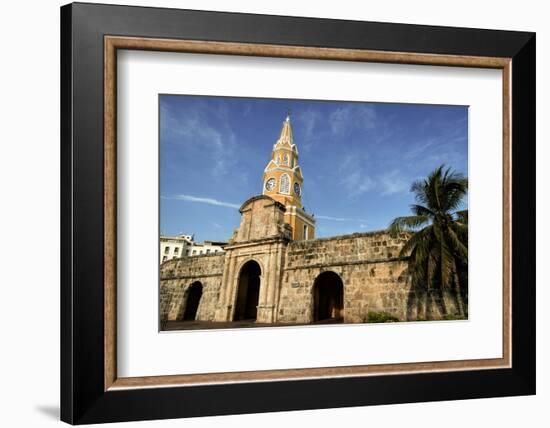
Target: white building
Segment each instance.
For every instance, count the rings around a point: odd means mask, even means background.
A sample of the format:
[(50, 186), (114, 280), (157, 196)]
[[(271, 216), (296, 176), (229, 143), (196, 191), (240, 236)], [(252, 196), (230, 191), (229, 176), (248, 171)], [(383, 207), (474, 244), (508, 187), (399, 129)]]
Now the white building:
[(202, 243), (194, 243), (190, 249), (190, 253), (189, 255), (193, 256), (207, 254), (222, 252), (224, 251), (223, 248), (228, 242), (209, 241), (205, 241)]
[(201, 243), (194, 242), (194, 235), (180, 235), (175, 237), (165, 236), (160, 236), (160, 263), (177, 258), (222, 252), (225, 245), (227, 245), (227, 242), (209, 241), (205, 241)]
[(190, 255), (190, 249), (194, 244), (193, 239), (193, 235), (181, 235), (176, 237), (162, 236), (160, 238), (160, 263), (167, 261), (172, 259)]

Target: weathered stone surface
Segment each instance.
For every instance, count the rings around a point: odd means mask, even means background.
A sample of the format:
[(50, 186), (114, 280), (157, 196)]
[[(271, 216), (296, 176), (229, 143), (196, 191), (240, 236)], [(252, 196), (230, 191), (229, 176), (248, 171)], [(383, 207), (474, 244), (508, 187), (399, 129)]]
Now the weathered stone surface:
[[(381, 311), (388, 312), (400, 319), (406, 319), (407, 296), (410, 288), (407, 273), (406, 261), (398, 257), (399, 251), (407, 237), (392, 238), (387, 232), (382, 231), (307, 241), (296, 241), (288, 243), (281, 292), (281, 301), (277, 321), (285, 323), (306, 323), (312, 321), (314, 308), (313, 289), (316, 277), (325, 271), (332, 271), (339, 275), (344, 285), (344, 322), (357, 323), (366, 322), (368, 311)], [(294, 287), (292, 283), (299, 283), (300, 287)]]
[(244, 202), (240, 209), (241, 217), (240, 225), (230, 243), (248, 242), (271, 237), (285, 237), (290, 238), (291, 234), (288, 226), (284, 221), (285, 206), (269, 197), (261, 195), (262, 196), (256, 196)]
[(185, 307), (187, 289), (198, 280), (203, 285), (203, 293), (197, 313), (198, 320), (232, 321), (234, 317), (241, 269), (250, 260), (257, 262), (261, 271), (259, 297), (257, 303), (257, 323), (309, 323), (313, 321), (315, 310), (315, 281), (321, 273), (329, 271), (338, 275), (343, 283), (343, 322), (356, 323), (366, 322), (369, 311), (387, 313), (400, 320), (441, 319), (445, 313), (458, 312), (456, 301), (450, 293), (439, 294), (412, 289), (407, 269), (407, 258), (400, 257), (399, 253), (407, 238), (405, 234), (395, 237), (384, 231), (364, 233), (306, 241), (291, 241), (287, 225), (283, 222), (284, 206), (265, 196), (250, 198), (241, 208), (241, 224), (223, 254), (196, 256), (165, 262), (161, 267), (160, 303), (162, 319), (173, 320), (181, 319)]
[(224, 264), (224, 253), (195, 256), (172, 260), (162, 263), (160, 273), (161, 278), (160, 289), (160, 306), (161, 320), (178, 320), (182, 318), (184, 311), (189, 287), (196, 282), (200, 282), (202, 286), (202, 295), (197, 313), (197, 320), (213, 320), (219, 296)]

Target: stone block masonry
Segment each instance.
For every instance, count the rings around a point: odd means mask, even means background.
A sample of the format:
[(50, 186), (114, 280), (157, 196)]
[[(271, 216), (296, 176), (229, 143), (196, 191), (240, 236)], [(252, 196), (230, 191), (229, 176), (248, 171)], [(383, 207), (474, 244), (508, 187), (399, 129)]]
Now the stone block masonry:
[(451, 292), (426, 291), (425, 287), (413, 288), (408, 271), (408, 257), (401, 257), (400, 253), (409, 236), (404, 233), (392, 237), (386, 230), (311, 240), (293, 241), (290, 226), (284, 222), (285, 206), (262, 194), (250, 199), (241, 206), (241, 223), (223, 253), (186, 257), (165, 262), (161, 265), (160, 280), (160, 320), (190, 320), (226, 323), (246, 320), (266, 324), (306, 324), (314, 322), (364, 323), (368, 321), (369, 313), (381, 313), (401, 321), (414, 320), (441, 319), (447, 314), (459, 313), (455, 300)]
[(190, 287), (198, 282), (202, 287), (202, 294), (196, 315), (197, 320), (209, 321), (213, 320), (218, 301), (223, 271), (225, 256), (221, 254), (209, 254), (170, 260), (161, 265), (160, 275), (161, 279), (160, 286), (160, 306), (161, 320), (179, 320), (183, 318)]
[(399, 253), (407, 238), (406, 235), (392, 237), (385, 231), (380, 231), (307, 241), (296, 241), (289, 243), (287, 248), (286, 261), (283, 271), (278, 317), (278, 321), (284, 323), (310, 323), (314, 315), (314, 296), (313, 287), (320, 274), (328, 271), (336, 273), (341, 279), (343, 284), (344, 321), (352, 323), (366, 322), (369, 311), (387, 312), (400, 319), (407, 319), (407, 300), (410, 290), (410, 283), (407, 273), (407, 260), (399, 257)]

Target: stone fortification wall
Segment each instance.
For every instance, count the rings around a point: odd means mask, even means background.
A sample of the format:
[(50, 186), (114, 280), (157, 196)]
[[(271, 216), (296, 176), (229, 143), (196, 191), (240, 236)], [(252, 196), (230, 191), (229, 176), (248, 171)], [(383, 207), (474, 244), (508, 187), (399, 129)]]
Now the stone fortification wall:
[(222, 281), (225, 254), (209, 254), (171, 260), (162, 264), (160, 270), (160, 304), (161, 320), (178, 320), (182, 318), (187, 298), (187, 293), (190, 286), (199, 281), (202, 286), (202, 295), (197, 313), (197, 320), (213, 320), (215, 313)]

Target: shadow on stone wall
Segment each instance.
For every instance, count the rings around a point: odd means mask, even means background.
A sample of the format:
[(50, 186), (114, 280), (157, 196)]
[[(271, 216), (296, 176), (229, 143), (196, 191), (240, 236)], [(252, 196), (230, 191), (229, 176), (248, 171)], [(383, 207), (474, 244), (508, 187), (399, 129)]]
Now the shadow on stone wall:
[(406, 320), (410, 321), (436, 320), (451, 319), (468, 319), (468, 295), (467, 282), (460, 281), (460, 287), (458, 280), (455, 280), (449, 288), (443, 289), (433, 287), (429, 289), (422, 284), (412, 285), (408, 296)]

